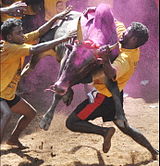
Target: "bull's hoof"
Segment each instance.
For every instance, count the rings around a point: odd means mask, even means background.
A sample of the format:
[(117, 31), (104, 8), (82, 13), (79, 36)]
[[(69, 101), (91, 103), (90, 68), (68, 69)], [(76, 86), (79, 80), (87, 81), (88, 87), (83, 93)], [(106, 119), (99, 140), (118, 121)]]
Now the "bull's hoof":
[(52, 119), (53, 118), (48, 117), (45, 115), (44, 115), (39, 124), (40, 128), (46, 131), (49, 129)]

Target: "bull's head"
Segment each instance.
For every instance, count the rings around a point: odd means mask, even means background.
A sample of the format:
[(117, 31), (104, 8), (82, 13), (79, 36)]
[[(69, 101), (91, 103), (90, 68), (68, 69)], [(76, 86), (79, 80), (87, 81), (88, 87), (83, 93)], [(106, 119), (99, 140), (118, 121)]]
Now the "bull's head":
[(68, 57), (63, 66), (62, 72), (59, 78), (54, 85), (53, 88), (55, 91), (56, 92), (62, 95), (65, 94), (68, 88), (78, 83), (88, 75), (97, 65), (96, 57), (94, 56), (95, 52), (95, 49), (88, 49), (85, 44), (81, 43), (82, 44), (66, 45), (66, 46), (70, 51), (70, 53)]
[(90, 44), (89, 44), (85, 42), (81, 43), (72, 45), (66, 45), (66, 46), (70, 51), (70, 53), (66, 61), (65, 62), (64, 66), (58, 80), (57, 80), (53, 86), (54, 91), (59, 94), (62, 95), (64, 95), (67, 91), (69, 87), (71, 87), (76, 84), (81, 83), (82, 80), (97, 69), (100, 65), (100, 64), (97, 59), (97, 49), (98, 47), (94, 45), (90, 46)]

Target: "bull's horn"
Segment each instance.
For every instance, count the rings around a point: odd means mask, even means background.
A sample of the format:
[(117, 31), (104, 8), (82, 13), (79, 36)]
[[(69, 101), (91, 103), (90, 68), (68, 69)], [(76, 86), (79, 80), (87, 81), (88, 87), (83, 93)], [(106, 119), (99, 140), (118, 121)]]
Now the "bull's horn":
[(81, 16), (78, 21), (77, 30), (77, 38), (79, 41), (83, 41), (83, 37), (81, 23)]
[(114, 49), (118, 46), (118, 42), (112, 45), (109, 45), (109, 47), (110, 51)]

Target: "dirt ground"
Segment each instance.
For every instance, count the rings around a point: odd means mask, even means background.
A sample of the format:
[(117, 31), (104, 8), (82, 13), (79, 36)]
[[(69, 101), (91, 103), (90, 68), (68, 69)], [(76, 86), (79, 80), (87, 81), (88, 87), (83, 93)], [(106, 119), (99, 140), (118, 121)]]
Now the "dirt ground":
[[(151, 160), (150, 153), (145, 149), (136, 143), (130, 138), (121, 133), (115, 126), (116, 132), (112, 140), (112, 146), (109, 152), (105, 155), (102, 151), (102, 138), (99, 136), (90, 134), (86, 134), (74, 133), (68, 130), (65, 126), (65, 120), (67, 116), (60, 112), (55, 115), (52, 124), (48, 131), (44, 131), (38, 128), (38, 123), (42, 115), (38, 115), (36, 119), (31, 123), (22, 135), (20, 140), (23, 144), (30, 147), (27, 149), (21, 150), (7, 146), (4, 142), (1, 147), (1, 159), (0, 157), (1, 166), (139, 166), (143, 165), (148, 166), (159, 166), (159, 157), (157, 161)], [(158, 135), (159, 131), (158, 124), (158, 103), (146, 103), (142, 98), (134, 99), (130, 97), (126, 97), (124, 103), (126, 115), (130, 124), (136, 128), (144, 134), (150, 141), (155, 148), (158, 148), (158, 141), (159, 143)], [(97, 119), (92, 122), (99, 125), (108, 126), (114, 126), (112, 122), (107, 123), (103, 124), (101, 119)], [(17, 118), (13, 117), (14, 120), (11, 125), (6, 134), (7, 136), (14, 125)]]

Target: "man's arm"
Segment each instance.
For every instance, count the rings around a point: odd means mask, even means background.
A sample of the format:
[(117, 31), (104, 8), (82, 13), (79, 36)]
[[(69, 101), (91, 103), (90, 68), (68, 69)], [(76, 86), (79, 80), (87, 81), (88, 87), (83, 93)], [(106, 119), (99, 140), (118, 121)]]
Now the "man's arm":
[(17, 2), (16, 2), (9, 6), (5, 7), (1, 7), (0, 10), (1, 14), (7, 14), (11, 16), (19, 16), (17, 17), (22, 16), (23, 16), (23, 13), (27, 10), (27, 6), (26, 3), (19, 1)]
[[(97, 54), (100, 55), (101, 59), (101, 60), (100, 64), (101, 62), (103, 67), (104, 72), (108, 79), (110, 79), (114, 80), (116, 77), (116, 72), (117, 72), (113, 65), (111, 63), (109, 56), (111, 53), (111, 49), (107, 44), (106, 46), (102, 46), (101, 48), (97, 50)], [(114, 48), (116, 46), (115, 44)]]
[(30, 49), (30, 54), (38, 54), (40, 53), (48, 50), (54, 48), (54, 47), (62, 42), (65, 42), (72, 38), (76, 36), (76, 33), (75, 32), (71, 32), (69, 33), (64, 35), (64, 36), (57, 39), (51, 41), (45, 42), (35, 45), (33, 45)]
[(41, 36), (45, 34), (45, 33), (51, 29), (53, 25), (58, 19), (62, 19), (71, 11), (72, 7), (70, 6), (68, 6), (64, 11), (56, 15), (43, 25), (38, 29), (40, 37)]
[(117, 72), (115, 68), (113, 67), (111, 63), (108, 54), (106, 59), (105, 57), (105, 60), (103, 60), (103, 68), (104, 72), (108, 79), (114, 80), (116, 77), (116, 72)]

